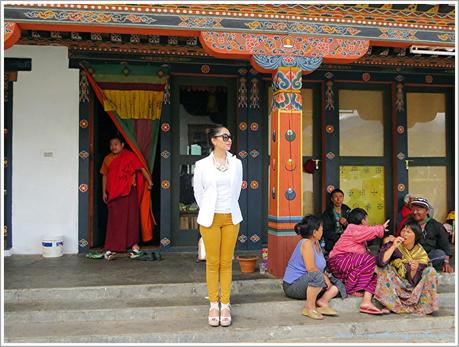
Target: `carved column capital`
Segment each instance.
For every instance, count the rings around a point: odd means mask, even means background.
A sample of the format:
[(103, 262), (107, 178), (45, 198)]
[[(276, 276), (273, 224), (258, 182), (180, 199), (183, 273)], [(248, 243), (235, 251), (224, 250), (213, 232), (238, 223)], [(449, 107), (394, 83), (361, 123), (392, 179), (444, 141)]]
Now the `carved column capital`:
[(4, 49), (7, 49), (11, 47), (18, 42), (21, 36), (21, 31), (19, 27), (16, 23), (10, 22), (4, 22)]

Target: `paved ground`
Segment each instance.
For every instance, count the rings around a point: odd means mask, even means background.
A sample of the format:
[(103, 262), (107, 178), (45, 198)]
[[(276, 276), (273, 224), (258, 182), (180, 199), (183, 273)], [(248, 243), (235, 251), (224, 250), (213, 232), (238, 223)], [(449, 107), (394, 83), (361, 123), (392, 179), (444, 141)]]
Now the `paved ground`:
[(339, 317), (328, 317), (320, 322), (309, 319), (301, 315), (303, 301), (287, 299), (281, 290), (281, 280), (257, 272), (248, 274), (240, 272), (238, 262), (233, 262), (234, 278), (232, 296), (234, 323), (231, 328), (211, 328), (207, 326), (206, 317), (208, 306), (205, 279), (205, 263), (195, 263), (196, 255), (189, 253), (163, 253), (163, 261), (142, 261), (130, 260), (125, 254), (113, 261), (87, 259), (84, 255), (69, 255), (58, 258), (44, 258), (40, 256), (13, 256), (4, 258), (5, 264), (5, 341), (12, 343), (176, 343), (258, 342), (285, 343), (450, 343), (454, 341), (455, 313), (455, 275), (440, 274), (439, 283), (440, 311), (430, 316), (400, 315), (393, 314), (375, 317), (358, 313), (359, 298), (334, 299), (331, 304), (339, 313)]
[[(163, 261), (139, 261), (129, 259), (126, 254), (120, 254), (118, 258), (112, 261), (107, 261), (103, 259), (89, 259), (82, 255), (67, 255), (57, 258), (44, 258), (40, 255), (31, 255), (27, 256), (15, 255), (4, 258), (5, 289), (22, 288), (41, 288), (113, 285), (171, 283), (205, 282), (205, 262), (195, 263), (196, 255), (188, 253), (162, 253)], [(233, 279), (238, 280), (264, 278), (271, 278), (271, 275), (262, 275), (258, 272), (252, 273), (241, 273), (238, 262), (234, 259), (233, 266)]]
[[(170, 253), (162, 252), (162, 261), (141, 261), (128, 259), (127, 254), (119, 254), (115, 260), (109, 261), (102, 259), (89, 259), (82, 255), (67, 255), (57, 258), (44, 258), (40, 255), (15, 255), (4, 258), (5, 289), (22, 288), (39, 288), (93, 286), (107, 285), (181, 283), (205, 282), (205, 262), (196, 263), (196, 253)], [(233, 280), (239, 280), (265, 278), (274, 278), (268, 274), (260, 274), (258, 270), (254, 273), (241, 273), (238, 262), (234, 259), (233, 266)], [(260, 252), (242, 253), (243, 254), (260, 255)], [(450, 261), (454, 268), (454, 256)], [(454, 245), (451, 245), (454, 253)]]

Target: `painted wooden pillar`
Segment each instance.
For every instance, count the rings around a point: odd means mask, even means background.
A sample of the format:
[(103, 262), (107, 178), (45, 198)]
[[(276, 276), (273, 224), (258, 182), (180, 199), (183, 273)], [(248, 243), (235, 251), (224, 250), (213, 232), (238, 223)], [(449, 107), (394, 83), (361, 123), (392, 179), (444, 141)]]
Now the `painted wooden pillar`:
[[(339, 118), (338, 91), (335, 85), (333, 72), (326, 72), (324, 77), (326, 78), (323, 84), (322, 89), (323, 93), (322, 97), (323, 103), (322, 103), (324, 115), (325, 125), (324, 140), (323, 138), (325, 158), (324, 165), (322, 169), (327, 172), (325, 183), (324, 185), (325, 189), (323, 193), (322, 200), (323, 204), (326, 204), (329, 200), (329, 193), (336, 188), (339, 188), (339, 169), (340, 165), (339, 160), (339, 132), (336, 130), (339, 129)], [(325, 209), (326, 205), (322, 205), (322, 209)]]
[(160, 197), (161, 201), (160, 214), (160, 221), (162, 221), (160, 231), (160, 248), (164, 251), (169, 249), (171, 242), (171, 224), (172, 204), (171, 183), (170, 185), (172, 174), (172, 146), (171, 123), (170, 80), (170, 76), (167, 80), (164, 93), (163, 105), (161, 115), (160, 125), (161, 129), (160, 136), (160, 144), (161, 166), (160, 170), (161, 190)]
[(238, 239), (238, 249), (248, 250), (261, 249), (262, 235), (265, 226), (262, 208), (253, 209), (252, 206), (260, 206), (263, 197), (261, 184), (263, 171), (262, 161), (263, 155), (262, 142), (264, 133), (260, 127), (262, 114), (260, 98), (260, 87), (261, 83), (260, 74), (251, 67), (239, 69), (238, 94), (238, 155), (242, 161), (243, 169), (243, 182), (241, 194), (239, 201), (244, 219), (242, 223)]
[[(396, 179), (397, 193), (395, 195), (393, 216), (398, 217), (398, 212), (404, 204), (403, 200), (405, 195), (408, 194), (408, 170), (409, 164), (407, 154), (407, 116), (405, 100), (406, 100), (406, 95), (404, 83), (404, 77), (398, 74), (395, 78), (396, 82), (392, 83), (392, 114), (395, 119), (393, 132), (393, 136), (396, 140), (393, 152), (394, 172), (394, 178)], [(395, 231), (400, 221), (399, 219), (393, 225), (394, 231)]]
[(242, 188), (239, 201), (240, 206), (243, 216), (243, 220), (240, 226), (240, 230), (237, 242), (237, 248), (240, 250), (246, 250), (248, 243), (247, 229), (249, 215), (248, 202), (247, 175), (248, 177), (248, 119), (248, 74), (250, 67), (245, 67), (238, 70), (239, 75), (238, 82), (237, 104), (238, 110), (237, 133), (237, 140), (238, 138), (237, 148), (233, 148), (233, 151), (237, 153), (242, 163), (243, 169), (243, 179)]
[(323, 59), (319, 57), (284, 57), (255, 55), (252, 60), (262, 70), (274, 70), (273, 77), (273, 99), (271, 107), (271, 128), (270, 141), (271, 151), (269, 177), (268, 230), (268, 271), (278, 277), (282, 277), (289, 259), (300, 237), (294, 231), (295, 224), (301, 221), (303, 208), (302, 165), (302, 135), (303, 131), (302, 118), (302, 99), (301, 95), (302, 81), (302, 75), (310, 73), (319, 67)]
[(93, 153), (93, 148), (90, 147), (92, 143), (92, 132), (94, 128), (90, 121), (90, 113), (93, 106), (93, 95), (86, 76), (82, 69), (80, 69), (79, 92), (79, 178), (79, 200), (78, 239), (79, 239), (78, 248), (78, 253), (87, 253), (92, 244), (92, 235), (88, 234), (92, 223), (92, 211), (88, 214), (90, 207), (91, 195), (94, 191), (88, 185), (90, 181), (91, 170), (90, 165), (90, 153)]
[(302, 71), (299, 67), (279, 67), (273, 77), (273, 101), (271, 113), (271, 152), (269, 178), (270, 194), (268, 208), (268, 271), (278, 277), (282, 276), (289, 258), (299, 239), (293, 229), (295, 224), (301, 220), (302, 216), (302, 104), (301, 96)]
[[(248, 78), (249, 82), (249, 109), (247, 121), (248, 129), (248, 148), (248, 161), (247, 170), (248, 176), (247, 180), (248, 204), (250, 211), (248, 218), (247, 229), (247, 249), (252, 250), (257, 249), (261, 249), (261, 236), (266, 224), (263, 218), (263, 211), (261, 204), (263, 198), (262, 179), (263, 171), (262, 154), (263, 132), (261, 128), (261, 121), (262, 113), (260, 97), (261, 76), (254, 69), (250, 69)], [(258, 205), (260, 208), (253, 208)]]

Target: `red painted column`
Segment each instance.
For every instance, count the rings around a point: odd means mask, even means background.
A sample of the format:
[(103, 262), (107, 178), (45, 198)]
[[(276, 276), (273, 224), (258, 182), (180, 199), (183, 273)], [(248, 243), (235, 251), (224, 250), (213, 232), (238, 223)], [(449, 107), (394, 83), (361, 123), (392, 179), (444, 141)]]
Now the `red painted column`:
[(270, 139), (271, 153), (269, 177), (270, 186), (268, 212), (268, 271), (277, 277), (282, 277), (291, 254), (300, 238), (294, 231), (294, 225), (302, 219), (302, 100), (301, 96), (302, 78), (302, 69), (297, 67), (279, 67), (273, 77), (273, 101), (271, 113), (271, 130)]

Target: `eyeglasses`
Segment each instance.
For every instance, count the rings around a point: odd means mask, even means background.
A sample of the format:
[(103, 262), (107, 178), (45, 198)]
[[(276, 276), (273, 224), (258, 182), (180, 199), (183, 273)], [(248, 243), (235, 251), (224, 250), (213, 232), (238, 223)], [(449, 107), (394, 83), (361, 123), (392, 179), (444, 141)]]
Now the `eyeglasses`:
[(223, 135), (218, 135), (214, 136), (215, 138), (220, 137), (222, 138), (223, 142), (229, 142), (227, 141), (232, 140), (232, 136), (229, 134), (221, 134)]

